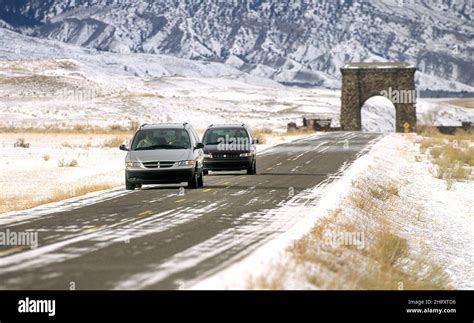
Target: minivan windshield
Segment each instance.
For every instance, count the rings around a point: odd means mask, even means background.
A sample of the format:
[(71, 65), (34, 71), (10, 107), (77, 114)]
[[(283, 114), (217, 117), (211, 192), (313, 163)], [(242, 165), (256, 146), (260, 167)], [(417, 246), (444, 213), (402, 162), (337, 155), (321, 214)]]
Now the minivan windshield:
[(184, 129), (179, 129), (167, 128), (165, 129), (155, 129), (139, 130), (136, 134), (133, 140), (131, 148), (133, 150), (145, 150), (168, 149), (189, 149), (191, 146), (191, 144), (188, 132)]
[(231, 140), (235, 140), (237, 142), (249, 142), (250, 138), (245, 128), (239, 127), (233, 128), (211, 128), (207, 130), (204, 136), (203, 141), (204, 145), (216, 145), (225, 143)]

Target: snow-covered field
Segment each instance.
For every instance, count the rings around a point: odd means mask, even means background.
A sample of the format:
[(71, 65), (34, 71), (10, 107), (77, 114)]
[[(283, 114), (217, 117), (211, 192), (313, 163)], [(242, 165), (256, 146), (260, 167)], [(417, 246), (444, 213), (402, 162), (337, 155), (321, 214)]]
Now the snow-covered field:
[[(238, 80), (210, 77), (186, 77), (176, 76), (145, 80), (138, 78), (123, 81), (136, 85), (134, 89), (119, 86), (111, 88), (92, 76), (81, 70), (81, 62), (68, 60), (66, 61), (31, 61), (26, 66), (24, 61), (0, 62), (0, 80), (3, 84), (0, 91), (0, 126), (29, 127), (44, 127), (50, 125), (69, 127), (76, 125), (84, 125), (106, 127), (114, 124), (128, 126), (132, 121), (141, 122), (190, 122), (197, 128), (204, 128), (213, 123), (245, 122), (254, 127), (265, 127), (285, 129), (288, 122), (292, 121), (300, 123), (303, 115), (310, 117), (331, 117), (338, 120), (339, 92), (322, 89), (304, 89), (285, 87), (275, 83), (264, 86), (249, 84)], [(79, 78), (78, 73), (92, 79)]]
[[(474, 193), (474, 185), (473, 181), (456, 182), (451, 189), (447, 190), (445, 181), (432, 176), (433, 164), (426, 158), (418, 159), (419, 151), (418, 137), (414, 135), (390, 134), (375, 144), (371, 151), (354, 162), (340, 179), (327, 186), (317, 206), (300, 210), (305, 212), (307, 221), (303, 221), (290, 230), (255, 251), (246, 258), (213, 276), (195, 284), (193, 289), (246, 289), (255, 277), (272, 275), (291, 258), (286, 248), (309, 231), (315, 222), (328, 216), (336, 209), (341, 208), (345, 211), (341, 214), (352, 219), (360, 219), (365, 218), (360, 209), (353, 209), (348, 200), (355, 189), (353, 183), (359, 179), (379, 181), (390, 181), (399, 187), (398, 194), (403, 205), (386, 205), (387, 209), (401, 207), (389, 221), (393, 221), (402, 229), (400, 233), (407, 241), (415, 257), (425, 257), (436, 262), (449, 276), (450, 287), (457, 289), (473, 289), (474, 283), (474, 207), (472, 200)], [(296, 289), (319, 288), (305, 280), (306, 275), (300, 272), (295, 274), (290, 272), (302, 269), (311, 272), (318, 268), (302, 268), (297, 266), (285, 275), (281, 283), (284, 288)], [(416, 217), (410, 216), (412, 212), (417, 213)], [(324, 275), (323, 271), (317, 275)]]
[[(119, 185), (123, 182), (124, 154), (120, 149), (103, 147), (107, 142), (115, 137), (114, 135), (50, 134), (25, 134), (9, 133), (0, 135), (0, 158), (2, 162), (0, 169), (0, 182), (2, 186), (9, 189), (2, 189), (0, 196), (1, 203), (0, 212), (28, 207), (57, 196), (67, 196), (80, 188), (89, 187), (111, 187)], [(13, 147), (18, 138), (23, 138), (26, 144), (30, 144), (30, 148)]]
[[(190, 122), (197, 128), (204, 128), (213, 123), (245, 122), (253, 127), (269, 127), (275, 129), (285, 129), (288, 122), (301, 123), (302, 116), (313, 118), (332, 118), (334, 127), (339, 124), (340, 94), (338, 90), (287, 87), (274, 83), (257, 85), (240, 80), (215, 77), (181, 76), (168, 76), (146, 80), (141, 78), (116, 75), (114, 82), (106, 83), (107, 74), (89, 73), (89, 68), (85, 63), (73, 60), (35, 60), (31, 61), (1, 61), (0, 67), (0, 127), (44, 127), (48, 126), (71, 127), (75, 125), (106, 127), (116, 125), (128, 126), (133, 122)], [(439, 100), (419, 99), (417, 103), (417, 115), (420, 123), (447, 125), (458, 124), (462, 121), (474, 121), (474, 110), (450, 105)], [(389, 131), (393, 129), (394, 110), (393, 105), (382, 97), (375, 97), (366, 102), (362, 117), (365, 131)]]

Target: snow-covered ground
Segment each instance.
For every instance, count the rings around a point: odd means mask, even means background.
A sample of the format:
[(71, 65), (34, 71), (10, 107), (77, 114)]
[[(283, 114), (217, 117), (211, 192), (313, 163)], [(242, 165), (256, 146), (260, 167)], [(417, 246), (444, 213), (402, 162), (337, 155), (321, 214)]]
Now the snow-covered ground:
[[(124, 152), (116, 148), (108, 148), (103, 146), (107, 141), (112, 139), (115, 135), (49, 134), (23, 134), (9, 133), (0, 135), (0, 158), (2, 162), (0, 169), (0, 182), (2, 186), (9, 188), (1, 190), (0, 199), (2, 203), (0, 213), (15, 208), (21, 209), (25, 206), (34, 205), (36, 201), (43, 201), (63, 193), (72, 192), (81, 187), (97, 185), (114, 187), (123, 183)], [(13, 147), (18, 138), (23, 138), (26, 143), (30, 144), (30, 148)], [(74, 161), (78, 163), (74, 166), (64, 166)], [(62, 162), (64, 167), (59, 167)]]
[(456, 126), (460, 126), (462, 121), (467, 121), (474, 122), (474, 109), (465, 108), (450, 104), (445, 102), (447, 99), (423, 99), (418, 101), (416, 106), (417, 110), (417, 120), (419, 123), (431, 125)]
[[(249, 287), (248, 283), (253, 278), (271, 273), (275, 266), (285, 262), (291, 256), (284, 251), (294, 241), (310, 231), (316, 221), (325, 217), (337, 208), (350, 209), (343, 214), (359, 219), (358, 210), (352, 209), (347, 200), (354, 189), (353, 184), (358, 178), (393, 181), (400, 188), (398, 193), (406, 208), (416, 209), (419, 215), (416, 219), (409, 216), (400, 216), (394, 219), (402, 229), (402, 234), (415, 254), (435, 260), (449, 276), (451, 287), (458, 289), (473, 289), (474, 283), (474, 207), (472, 200), (474, 193), (474, 182), (456, 182), (453, 188), (447, 190), (445, 181), (432, 176), (432, 164), (425, 158), (417, 162), (419, 151), (416, 135), (389, 134), (375, 144), (371, 151), (354, 162), (344, 173), (342, 177), (325, 188), (319, 202), (314, 207), (298, 209), (298, 212), (305, 212), (307, 219), (296, 224), (293, 228), (259, 248), (243, 260), (208, 278), (195, 284), (192, 289), (244, 289)], [(295, 289), (308, 288), (315, 288), (304, 281), (304, 276), (293, 275), (282, 283), (287, 288)], [(320, 193), (318, 188), (308, 194)]]
[[(310, 118), (332, 118), (334, 127), (339, 125), (340, 102), (340, 91), (317, 88), (300, 88), (283, 86), (275, 83), (254, 85), (251, 81), (227, 78), (194, 76), (168, 76), (146, 80), (142, 78), (116, 75), (110, 83), (104, 82), (109, 76), (108, 72), (91, 71), (87, 63), (74, 60), (35, 60), (31, 61), (0, 61), (0, 127), (43, 127), (48, 126), (71, 127), (75, 125), (83, 125), (105, 127), (116, 125), (128, 126), (132, 122), (190, 122), (197, 128), (203, 129), (212, 123), (244, 122), (253, 127), (266, 127), (283, 130), (289, 121), (301, 124), (302, 116)], [(417, 116), (420, 123), (451, 125), (466, 121), (474, 121), (474, 110), (453, 106), (438, 100), (418, 99), (417, 104)], [(393, 131), (394, 109), (392, 104), (383, 98), (375, 97), (366, 102), (362, 115), (365, 131)]]
[(285, 129), (287, 123), (292, 121), (301, 124), (303, 115), (310, 117), (330, 117), (338, 121), (339, 103), (339, 92), (322, 89), (305, 89), (285, 87), (278, 84), (254, 85), (233, 79), (209, 77), (191, 77), (173, 76), (147, 80), (138, 78), (122, 80), (126, 84), (136, 84), (134, 89), (118, 86), (112, 88), (105, 85), (79, 63), (73, 60), (49, 61), (18, 61), (0, 62), (0, 71), (2, 86), (0, 92), (0, 126), (27, 127), (44, 127), (49, 125), (70, 127), (76, 124), (105, 127), (116, 124), (127, 126), (133, 121), (141, 122), (189, 122), (197, 128), (205, 128), (212, 123), (244, 122), (253, 127), (265, 127)]

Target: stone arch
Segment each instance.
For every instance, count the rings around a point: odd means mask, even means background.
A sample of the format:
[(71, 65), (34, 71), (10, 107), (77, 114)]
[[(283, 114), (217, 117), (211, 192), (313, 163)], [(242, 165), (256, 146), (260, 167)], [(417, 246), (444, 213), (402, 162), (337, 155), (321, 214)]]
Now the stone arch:
[(340, 122), (342, 130), (351, 131), (357, 131), (361, 130), (361, 110), (362, 106), (370, 97), (382, 95), (390, 99), (395, 107), (396, 115), (396, 132), (404, 132), (404, 124), (408, 124), (408, 131), (414, 131), (416, 123), (416, 110), (415, 105), (416, 97), (414, 76), (416, 71), (415, 67), (407, 63), (400, 63), (350, 63), (341, 68), (342, 79), (341, 100), (341, 113)]

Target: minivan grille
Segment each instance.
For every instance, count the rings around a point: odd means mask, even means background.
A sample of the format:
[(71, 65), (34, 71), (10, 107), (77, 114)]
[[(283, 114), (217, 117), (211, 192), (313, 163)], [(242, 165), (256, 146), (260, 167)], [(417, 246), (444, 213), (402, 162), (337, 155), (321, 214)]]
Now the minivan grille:
[(215, 154), (216, 153), (212, 154), (212, 157), (216, 159), (228, 159), (238, 158), (240, 157), (240, 153), (219, 153)]
[(146, 168), (168, 168), (172, 167), (175, 163), (176, 162), (164, 161), (155, 161), (153, 162), (143, 162), (143, 166)]

